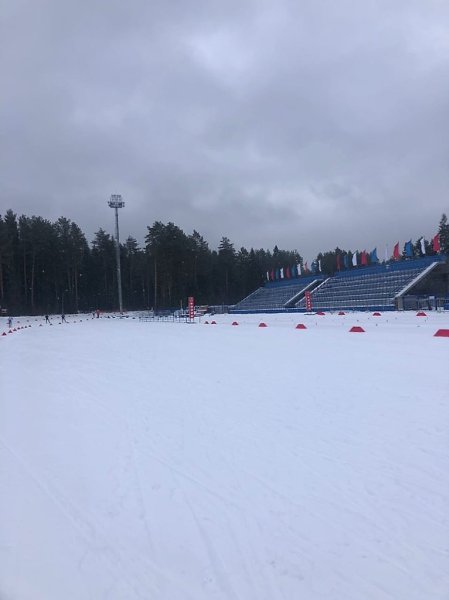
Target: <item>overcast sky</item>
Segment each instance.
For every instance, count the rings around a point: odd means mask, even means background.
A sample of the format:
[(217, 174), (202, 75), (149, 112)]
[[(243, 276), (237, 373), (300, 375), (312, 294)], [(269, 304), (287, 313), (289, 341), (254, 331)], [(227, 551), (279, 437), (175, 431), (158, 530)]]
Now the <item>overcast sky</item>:
[(156, 220), (173, 221), (189, 234), (195, 227), (215, 249), (222, 235), (229, 237), (236, 246), (296, 249), (308, 260), (319, 251), (336, 248), (370, 250), (377, 245), (382, 256), (384, 245), (435, 234), (442, 212), (449, 212), (449, 5), (448, 0), (129, 0), (71, 0), (1, 0), (1, 121), (0, 214), (10, 207), (19, 214), (38, 214), (53, 221), (63, 215), (79, 224), (90, 241), (98, 227), (113, 232), (113, 212), (106, 204), (111, 193), (121, 193), (127, 205), (120, 213), (122, 241), (130, 234), (142, 242), (148, 226)]

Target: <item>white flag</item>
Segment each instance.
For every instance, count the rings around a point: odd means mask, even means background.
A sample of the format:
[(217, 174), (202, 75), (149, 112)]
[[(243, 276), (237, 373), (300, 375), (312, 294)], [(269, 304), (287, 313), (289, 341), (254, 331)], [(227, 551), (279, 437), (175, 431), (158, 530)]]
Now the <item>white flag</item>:
[(299, 263), (297, 265), (297, 269), (298, 275), (299, 277), (302, 273), (301, 268), (301, 264)]
[(352, 257), (352, 264), (353, 266), (357, 266), (357, 252), (355, 252)]
[(318, 261), (319, 272), (323, 271), (322, 270), (321, 265), (321, 260)]
[(425, 248), (424, 237), (422, 237), (420, 241), (421, 247), (421, 251), (424, 256), (426, 253)]
[(270, 280), (270, 276), (268, 270), (266, 274), (267, 281), (269, 281)]
[(284, 277), (284, 270), (282, 267), (280, 270), (280, 278), (283, 279)]
[(385, 248), (385, 261), (386, 263), (389, 259), (390, 258), (388, 250), (388, 245), (386, 245)]

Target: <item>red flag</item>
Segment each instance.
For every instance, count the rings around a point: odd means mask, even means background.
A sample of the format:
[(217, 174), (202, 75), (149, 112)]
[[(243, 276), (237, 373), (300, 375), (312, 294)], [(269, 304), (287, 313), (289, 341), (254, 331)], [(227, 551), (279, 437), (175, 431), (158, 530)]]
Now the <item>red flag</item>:
[(436, 234), (433, 239), (433, 250), (436, 252), (440, 252), (440, 245), (439, 234)]
[(290, 276), (290, 268), (288, 265), (285, 270), (286, 279), (287, 277), (289, 280)]
[(308, 264), (306, 260), (304, 267), (305, 272), (307, 273), (308, 271)]
[(337, 266), (337, 270), (340, 271), (341, 269), (341, 261), (340, 254), (337, 254), (336, 259)]
[(363, 265), (367, 265), (367, 258), (366, 251), (363, 251), (361, 255), (361, 264)]
[(396, 260), (400, 259), (399, 258), (399, 241), (394, 247), (393, 254), (393, 258)]
[(271, 280), (274, 281), (275, 277), (274, 270), (272, 270), (270, 276), (271, 274)]

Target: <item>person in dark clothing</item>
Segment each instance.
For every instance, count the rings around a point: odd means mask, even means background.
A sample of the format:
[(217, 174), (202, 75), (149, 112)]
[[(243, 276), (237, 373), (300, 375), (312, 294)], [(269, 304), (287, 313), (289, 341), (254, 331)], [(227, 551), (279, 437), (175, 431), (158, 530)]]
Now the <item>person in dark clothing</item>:
[(61, 317), (61, 321), (67, 323), (65, 316), (65, 314), (62, 314)]
[(45, 315), (45, 323), (50, 323), (50, 320), (48, 315)]

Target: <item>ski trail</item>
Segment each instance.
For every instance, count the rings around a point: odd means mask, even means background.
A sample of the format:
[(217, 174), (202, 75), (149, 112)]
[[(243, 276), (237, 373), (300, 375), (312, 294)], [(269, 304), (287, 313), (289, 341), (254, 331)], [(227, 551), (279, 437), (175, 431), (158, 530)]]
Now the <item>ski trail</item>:
[[(82, 536), (88, 546), (78, 561), (78, 567), (81, 568), (89, 553), (106, 561), (111, 573), (116, 576), (118, 567), (120, 574), (121, 582), (125, 582), (134, 595), (129, 597), (147, 600), (149, 593), (157, 595), (159, 588), (149, 582), (147, 576), (143, 582), (141, 573), (146, 573), (149, 567), (154, 572), (166, 579), (167, 573), (162, 570), (146, 556), (144, 559), (134, 557), (130, 560), (126, 560), (121, 554), (119, 548), (100, 530), (98, 524), (93, 526), (93, 519), (90, 518), (53, 485), (46, 484), (43, 479), (34, 474), (27, 464), (4, 440), (0, 438), (0, 443), (15, 460), (17, 464), (55, 506), (60, 512)], [(141, 565), (139, 569), (135, 567)]]
[(177, 489), (180, 490), (185, 503), (193, 519), (200, 537), (214, 567), (214, 574), (217, 578), (220, 587), (224, 592), (226, 598), (237, 600), (243, 600), (243, 598), (235, 589), (230, 582), (229, 577), (226, 573), (226, 567), (223, 560), (206, 530), (206, 527), (202, 524), (192, 503), (189, 498), (189, 496), (185, 486), (181, 485), (177, 474), (172, 470), (172, 477)]

